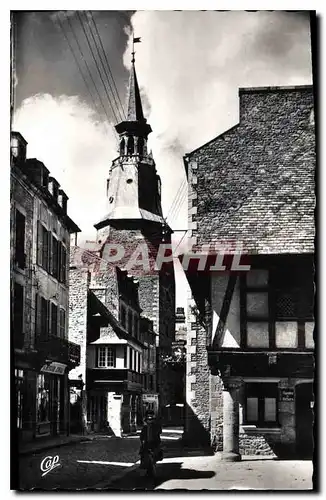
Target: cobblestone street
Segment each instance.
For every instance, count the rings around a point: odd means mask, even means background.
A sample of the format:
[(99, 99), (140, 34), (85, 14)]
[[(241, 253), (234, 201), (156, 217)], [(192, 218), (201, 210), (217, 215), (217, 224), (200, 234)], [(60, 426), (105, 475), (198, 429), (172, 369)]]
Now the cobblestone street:
[[(97, 484), (104, 481), (108, 481), (138, 460), (139, 439), (131, 438), (120, 439), (113, 437), (99, 437), (95, 439), (41, 451), (32, 455), (21, 457), (19, 467), (20, 489), (30, 489), (35, 488), (45, 490), (51, 490), (55, 488), (77, 490), (75, 489), (93, 488)], [(55, 468), (42, 477), (41, 464), (43, 458), (58, 455), (60, 466)]]

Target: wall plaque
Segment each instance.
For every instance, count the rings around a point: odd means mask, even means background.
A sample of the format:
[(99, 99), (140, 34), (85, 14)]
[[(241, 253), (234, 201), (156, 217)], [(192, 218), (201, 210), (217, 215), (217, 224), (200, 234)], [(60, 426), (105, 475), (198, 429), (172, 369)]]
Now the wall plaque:
[(280, 401), (287, 402), (293, 402), (295, 397), (294, 392), (294, 388), (281, 388), (280, 391)]

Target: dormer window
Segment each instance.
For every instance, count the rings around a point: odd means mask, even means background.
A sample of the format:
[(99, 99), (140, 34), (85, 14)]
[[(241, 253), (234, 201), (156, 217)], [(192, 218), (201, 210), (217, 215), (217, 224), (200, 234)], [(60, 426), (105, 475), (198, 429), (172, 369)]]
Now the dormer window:
[(48, 189), (50, 193), (53, 197), (56, 202), (58, 202), (59, 187), (59, 183), (53, 177), (49, 177), (48, 188)]
[(59, 190), (58, 199), (58, 203), (60, 207), (61, 207), (65, 214), (66, 212), (67, 214), (67, 202), (68, 198), (66, 194), (65, 194), (63, 190)]

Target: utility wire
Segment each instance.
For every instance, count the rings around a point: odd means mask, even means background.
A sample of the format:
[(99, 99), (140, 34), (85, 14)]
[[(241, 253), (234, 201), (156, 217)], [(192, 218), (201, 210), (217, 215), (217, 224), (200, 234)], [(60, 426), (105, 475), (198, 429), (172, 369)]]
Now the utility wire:
[(111, 84), (110, 79), (107, 73), (105, 65), (102, 58), (101, 52), (100, 52), (98, 44), (94, 36), (94, 34), (91, 26), (87, 17), (87, 15), (84, 11), (84, 14), (85, 20), (88, 26), (89, 31), (92, 37), (93, 42), (95, 46), (96, 50), (102, 66), (103, 71), (104, 71), (107, 82), (109, 85), (110, 89), (118, 115), (119, 121), (123, 121), (123, 116), (120, 109), (116, 99), (114, 91)]
[(109, 123), (110, 123), (110, 120), (102, 100), (100, 95), (93, 77), (89, 67), (85, 58), (82, 50), (75, 32), (69, 17), (65, 17), (69, 25), (74, 38), (75, 38), (76, 43), (82, 58), (84, 62), (95, 89), (100, 103)]
[(181, 207), (184, 201), (187, 194), (187, 190), (185, 188), (182, 194), (181, 194), (177, 203), (173, 211), (170, 215), (170, 220), (172, 220), (176, 218), (179, 214)]
[(166, 218), (167, 220), (170, 216), (170, 215), (174, 209), (176, 202), (176, 201), (178, 198), (185, 182), (185, 180), (181, 183), (175, 196), (168, 212)]
[(106, 55), (106, 51), (104, 49), (101, 37), (98, 30), (96, 23), (94, 19), (91, 11), (88, 11), (94, 25), (96, 33), (100, 43), (109, 72), (111, 77), (116, 94), (120, 105), (120, 108), (117, 106), (120, 110), (121, 107), (123, 117), (125, 118), (126, 117), (123, 106), (121, 102), (121, 101), (113, 75), (110, 68), (110, 64), (109, 63)]
[(94, 105), (95, 109), (97, 109), (97, 105), (90, 89), (87, 81), (83, 73), (80, 65), (72, 46), (61, 22), (59, 18), (57, 18), (57, 21), (55, 21), (61, 30), (66, 40), (70, 50), (74, 58), (76, 64), (83, 80), (85, 84), (85, 86), (89, 94)]
[(89, 38), (85, 29), (84, 24), (81, 17), (79, 12), (77, 10), (77, 15), (84, 34), (89, 48), (93, 58), (97, 70), (104, 88), (105, 93), (112, 110), (115, 119), (118, 124), (119, 121), (112, 105), (111, 99), (107, 91), (106, 85), (104, 81), (100, 70), (92, 47)]

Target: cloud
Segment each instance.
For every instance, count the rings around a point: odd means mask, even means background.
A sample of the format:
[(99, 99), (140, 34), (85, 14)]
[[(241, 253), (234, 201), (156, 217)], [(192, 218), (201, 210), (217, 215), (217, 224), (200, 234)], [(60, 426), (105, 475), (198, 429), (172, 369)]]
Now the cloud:
[(93, 224), (103, 217), (106, 211), (106, 180), (108, 176), (110, 161), (117, 156), (116, 144), (111, 125), (107, 123), (96, 120), (94, 111), (75, 96), (61, 96), (56, 98), (48, 94), (39, 94), (24, 100), (21, 106), (14, 115), (14, 129), (19, 131), (25, 138), (28, 143), (27, 153), (29, 158), (35, 157), (44, 163), (68, 195), (68, 213), (83, 231), (83, 239), (93, 239), (96, 233)]
[[(183, 154), (198, 147), (238, 122), (238, 87), (304, 84), (311, 83), (311, 67), (309, 19), (292, 13), (276, 12), (255, 12), (233, 11), (227, 12), (207, 11), (203, 12), (193, 11), (138, 11), (131, 18), (135, 36), (141, 36), (142, 43), (136, 45), (136, 64), (139, 83), (148, 100), (147, 115), (153, 130), (149, 140), (162, 179), (163, 189), (163, 207), (168, 210), (185, 175), (182, 159)], [(184, 228), (187, 223), (186, 214), (186, 196), (172, 222), (174, 227)], [(124, 56), (125, 65), (130, 68), (131, 38)]]

